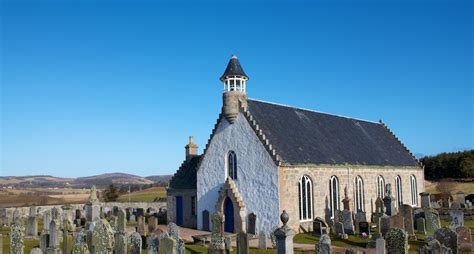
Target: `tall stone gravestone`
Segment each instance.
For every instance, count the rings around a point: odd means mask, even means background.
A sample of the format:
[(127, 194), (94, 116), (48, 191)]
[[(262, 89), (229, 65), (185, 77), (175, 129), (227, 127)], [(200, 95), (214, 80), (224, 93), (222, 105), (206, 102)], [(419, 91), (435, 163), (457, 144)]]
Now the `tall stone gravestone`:
[(348, 210), (343, 210), (342, 213), (342, 221), (344, 228), (345, 233), (348, 234), (354, 234), (354, 222), (352, 216), (352, 212)]
[(413, 209), (410, 205), (403, 204), (402, 206), (401, 204), (401, 209), (400, 213), (402, 214), (404, 222), (404, 228), (408, 235), (409, 239), (414, 240), (416, 239), (416, 237), (414, 229), (414, 223), (413, 216), (414, 218)]
[(329, 226), (328, 225), (322, 218), (318, 217), (316, 217), (313, 221), (313, 235), (318, 236), (320, 236), (324, 234), (329, 234), (328, 230)]
[(419, 217), (421, 218), (416, 219), (417, 231), (417, 233), (425, 235), (426, 233), (426, 225), (425, 218)]
[(164, 233), (160, 235), (159, 243), (159, 253), (162, 254), (176, 254), (176, 242), (174, 238), (170, 237), (167, 233)]
[(320, 241), (316, 244), (315, 248), (316, 250), (316, 254), (330, 254), (331, 252), (331, 240), (328, 234), (323, 234), (320, 239)]
[(87, 222), (92, 222), (100, 219), (100, 208), (99, 201), (97, 197), (97, 193), (96, 188), (95, 186), (92, 186), (88, 200), (85, 206), (86, 208), (86, 218)]
[(17, 221), (18, 222), (13, 222), (13, 223), (10, 227), (10, 253), (13, 254), (23, 254), (24, 252), (24, 232), (25, 230), (23, 226)]
[(406, 232), (402, 229), (398, 228), (391, 228), (386, 234), (385, 236), (387, 253), (390, 254), (408, 254), (408, 236)]
[(224, 216), (221, 212), (217, 212), (213, 214), (212, 219), (212, 229), (211, 242), (208, 250), (208, 254), (221, 254), (225, 253), (224, 233), (223, 230)]
[(455, 231), (455, 229), (464, 225), (464, 214), (462, 210), (452, 210), (454, 211), (449, 211), (449, 212), (451, 219), (449, 226), (449, 228)]
[(442, 244), (449, 248), (453, 251), (453, 254), (457, 254), (458, 245), (457, 242), (457, 237), (456, 232), (448, 228), (441, 228), (437, 230), (436, 230), (434, 234), (434, 238), (440, 242)]
[(114, 249), (114, 253), (117, 254), (125, 254), (127, 253), (127, 249), (126, 228), (126, 222), (127, 224), (126, 218), (126, 214), (124, 210), (120, 208), (117, 212), (116, 231), (114, 235), (115, 240)]
[(385, 213), (390, 216), (397, 214), (395, 203), (395, 199), (392, 195), (391, 190), (391, 186), (390, 184), (386, 184), (386, 191), (385, 195), (383, 199), (385, 209)]
[(17, 209), (16, 208), (13, 212), (13, 223), (20, 223), (21, 218), (20, 211)]
[(152, 233), (153, 232), (157, 229), (158, 223), (158, 218), (155, 216), (153, 215), (148, 218), (148, 232)]
[(57, 222), (59, 220), (53, 220), (50, 222), (49, 231), (50, 229), (49, 240), (49, 245), (45, 252), (48, 254), (57, 254), (61, 253), (61, 251), (59, 247), (60, 243), (59, 236), (59, 226)]
[(106, 219), (101, 219), (97, 221), (95, 226), (93, 230), (92, 240), (92, 244), (94, 247), (94, 253), (100, 254), (104, 254), (111, 253), (113, 249), (114, 243), (114, 234), (112, 229), (110, 225)]
[(402, 214), (400, 213), (397, 214), (390, 217), (390, 228), (397, 228), (404, 229), (404, 218)]
[(147, 240), (148, 246), (148, 254), (158, 254), (159, 248), (159, 241), (158, 236), (154, 233), (152, 233), (148, 236)]
[(72, 254), (89, 254), (90, 252), (86, 243), (85, 242), (85, 234), (83, 229), (80, 229), (75, 235), (73, 248), (72, 250)]
[(425, 209), (425, 216), (426, 230), (426, 234), (430, 236), (434, 235), (434, 232), (440, 228), (441, 228), (439, 214), (435, 209), (431, 208), (432, 209)]
[(141, 254), (142, 244), (142, 239), (141, 235), (137, 232), (133, 232), (131, 236), (131, 248), (130, 253), (133, 254)]
[(51, 220), (51, 210), (47, 210), (43, 212), (43, 231), (48, 232), (49, 232), (49, 227)]
[(277, 253), (280, 254), (292, 254), (294, 253), (293, 248), (293, 238), (295, 234), (295, 233), (287, 224), (289, 220), (289, 215), (284, 209), (283, 212), (280, 216), (281, 221), (283, 224), (283, 226), (277, 229), (274, 233), (277, 243)]
[(0, 226), (4, 225), (8, 225), (10, 224), (9, 221), (8, 213), (6, 208), (0, 208)]
[(379, 220), (379, 226), (378, 233), (383, 236), (387, 233), (390, 228), (390, 217), (385, 215), (383, 215)]
[(260, 231), (258, 241), (258, 248), (261, 249), (267, 249), (266, 233), (264, 231)]
[(254, 213), (250, 213), (248, 217), (249, 221), (248, 228), (247, 232), (250, 234), (256, 235), (256, 231), (257, 215)]
[(237, 253), (240, 254), (249, 254), (249, 240), (248, 235), (246, 232), (242, 231), (237, 234)]
[(180, 236), (179, 227), (174, 223), (170, 223), (168, 226), (168, 232), (169, 236), (173, 238), (176, 242), (176, 253), (179, 254), (184, 254), (185, 252), (185, 247), (184, 242), (181, 238)]
[(26, 235), (34, 237), (37, 236), (38, 230), (38, 223), (36, 211), (36, 207), (32, 206), (31, 208), (30, 206), (29, 217), (28, 215), (27, 225), (26, 229), (27, 229)]
[(421, 208), (431, 208), (431, 206), (430, 193), (426, 192), (423, 192), (419, 194), (421, 198)]
[(385, 239), (381, 238), (377, 238), (376, 241), (375, 254), (385, 254), (386, 252), (386, 243)]

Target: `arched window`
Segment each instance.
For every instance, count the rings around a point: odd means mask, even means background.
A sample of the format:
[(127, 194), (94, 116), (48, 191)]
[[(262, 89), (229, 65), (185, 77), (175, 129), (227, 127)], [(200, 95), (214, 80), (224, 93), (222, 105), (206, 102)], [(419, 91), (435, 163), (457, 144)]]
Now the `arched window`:
[(337, 177), (335, 176), (331, 176), (329, 183), (330, 202), (330, 206), (331, 210), (332, 218), (334, 217), (336, 209), (337, 210), (339, 210), (340, 206), (339, 205), (339, 182)]
[(354, 190), (355, 199), (354, 199), (356, 211), (365, 211), (365, 203), (364, 205), (365, 200), (364, 187), (362, 178), (359, 176), (357, 176), (354, 180), (354, 186), (355, 192)]
[(305, 221), (312, 220), (313, 216), (313, 210), (312, 212), (313, 204), (312, 182), (309, 177), (305, 175), (305, 176), (301, 177), (298, 184), (298, 188), (299, 206), (300, 221)]
[(414, 175), (411, 175), (410, 177), (410, 181), (411, 199), (411, 204), (412, 206), (416, 206), (417, 204), (417, 184), (416, 179)]
[(378, 177), (377, 175), (377, 197), (384, 198), (385, 190), (385, 181), (383, 177), (384, 176), (379, 175)]
[(227, 156), (227, 170), (228, 176), (235, 180), (236, 178), (237, 180), (237, 160), (236, 155), (234, 151), (230, 151)]
[(396, 193), (397, 203), (400, 207), (403, 203), (402, 190), (402, 181), (400, 176), (397, 176), (395, 180), (396, 186)]

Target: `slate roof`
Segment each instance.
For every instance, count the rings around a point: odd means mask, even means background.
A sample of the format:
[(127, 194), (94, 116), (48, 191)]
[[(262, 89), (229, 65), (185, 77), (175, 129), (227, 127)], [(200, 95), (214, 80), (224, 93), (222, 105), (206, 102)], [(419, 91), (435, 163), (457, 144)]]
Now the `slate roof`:
[(235, 55), (233, 55), (229, 61), (227, 66), (224, 72), (220, 78), (221, 82), (222, 81), (224, 80), (226, 76), (244, 76), (248, 78), (248, 77), (243, 70), (243, 69), (241, 66), (239, 61)]
[(196, 176), (197, 172), (197, 168), (202, 155), (193, 157), (188, 161), (184, 161), (176, 173), (172, 178), (169, 183), (169, 188), (174, 189), (196, 189), (196, 184), (197, 180)]
[(388, 128), (381, 123), (367, 121), (344, 117), (308, 110), (248, 99), (248, 110), (279, 157), (282, 162), (290, 164), (342, 164), (396, 166), (418, 166), (417, 162), (400, 141), (392, 134)]

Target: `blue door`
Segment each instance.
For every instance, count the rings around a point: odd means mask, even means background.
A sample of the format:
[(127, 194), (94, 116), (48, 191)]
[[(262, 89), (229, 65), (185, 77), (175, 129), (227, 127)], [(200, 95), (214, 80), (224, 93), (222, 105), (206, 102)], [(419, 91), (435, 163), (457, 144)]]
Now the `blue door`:
[(183, 200), (182, 196), (176, 196), (176, 223), (178, 226), (182, 226), (183, 224)]
[(227, 232), (233, 233), (234, 231), (234, 209), (233, 204), (230, 198), (226, 198), (226, 199), (224, 202), (224, 212), (225, 220), (224, 227), (224, 231)]

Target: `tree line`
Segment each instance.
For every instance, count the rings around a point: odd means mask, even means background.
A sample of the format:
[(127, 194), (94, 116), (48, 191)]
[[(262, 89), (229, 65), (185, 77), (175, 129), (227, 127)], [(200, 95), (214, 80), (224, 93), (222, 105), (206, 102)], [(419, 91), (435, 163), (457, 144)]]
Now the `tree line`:
[(467, 150), (465, 151), (456, 152), (450, 153), (441, 153), (437, 155), (433, 156), (427, 156), (420, 159), (425, 168), (425, 179), (430, 180), (438, 180), (446, 178), (461, 179), (474, 179), (474, 150)]

